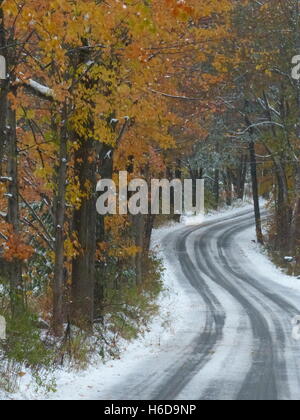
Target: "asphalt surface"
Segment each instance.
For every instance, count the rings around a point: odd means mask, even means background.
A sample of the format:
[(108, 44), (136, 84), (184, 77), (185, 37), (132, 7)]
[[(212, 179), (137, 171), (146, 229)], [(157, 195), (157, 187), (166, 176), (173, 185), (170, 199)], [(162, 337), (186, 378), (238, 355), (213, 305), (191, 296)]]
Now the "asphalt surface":
[(266, 272), (264, 276), (239, 247), (238, 238), (243, 231), (255, 224), (252, 212), (245, 211), (233, 218), (229, 217), (197, 226), (186, 227), (168, 234), (163, 241), (164, 253), (180, 279), (182, 287), (190, 287), (190, 293), (199, 299), (200, 312), (190, 308), (194, 331), (189, 331), (176, 338), (177, 342), (176, 348), (154, 360), (149, 359), (139, 362), (138, 371), (121, 380), (118, 389), (113, 389), (107, 397), (113, 399), (182, 400), (192, 399), (197, 400), (300, 400), (300, 342), (295, 341), (292, 336), (292, 318), (300, 313), (300, 294), (273, 282)]

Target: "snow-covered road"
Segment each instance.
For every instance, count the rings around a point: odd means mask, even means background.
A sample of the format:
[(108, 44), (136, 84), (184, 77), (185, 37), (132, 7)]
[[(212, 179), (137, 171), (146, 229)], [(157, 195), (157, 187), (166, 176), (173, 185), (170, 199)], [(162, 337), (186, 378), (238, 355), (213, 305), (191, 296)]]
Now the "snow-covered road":
[(105, 364), (97, 362), (85, 372), (69, 372), (64, 369), (55, 373), (58, 388), (56, 393), (44, 396), (43, 392), (36, 393), (29, 373), (20, 379), (20, 391), (12, 396), (0, 394), (0, 399), (105, 400), (169, 400), (234, 400), (261, 399), (300, 400), (300, 342), (292, 338), (292, 319), (300, 313), (300, 280), (286, 275), (274, 266), (253, 241), (255, 237), (254, 220), (250, 205), (242, 209), (230, 209), (221, 214), (187, 218), (182, 224), (161, 228), (154, 232), (153, 247), (159, 246), (166, 267), (165, 282), (168, 292), (162, 294), (159, 303), (161, 308), (160, 315), (154, 319), (147, 333), (128, 345), (124, 343), (126, 349), (119, 360), (109, 361)]
[(300, 292), (298, 288), (293, 288), (280, 284), (265, 267), (257, 265), (257, 260), (251, 258), (242, 246), (244, 232), (254, 224), (252, 211), (246, 210), (233, 216), (229, 216), (197, 226), (189, 226), (166, 233), (162, 241), (165, 257), (171, 266), (184, 293), (190, 298), (185, 309), (187, 316), (185, 326), (170, 340), (168, 352), (165, 345), (160, 353), (148, 356), (136, 364), (135, 371), (129, 374), (105, 393), (104, 398), (115, 399), (184, 399), (271, 400), (300, 399), (300, 343), (292, 338), (292, 318), (300, 313)]

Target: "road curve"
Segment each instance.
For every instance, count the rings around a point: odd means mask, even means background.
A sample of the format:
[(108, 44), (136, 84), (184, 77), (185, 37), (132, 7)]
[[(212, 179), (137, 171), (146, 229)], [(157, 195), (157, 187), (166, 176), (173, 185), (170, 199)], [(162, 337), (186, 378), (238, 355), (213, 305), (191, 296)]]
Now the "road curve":
[(143, 371), (143, 363), (147, 363), (152, 374), (146, 376), (134, 374), (120, 385), (119, 390), (112, 390), (112, 399), (184, 400), (188, 399), (207, 400), (300, 400), (300, 343), (293, 340), (291, 320), (300, 313), (300, 295), (274, 282), (266, 275), (261, 274), (239, 247), (238, 239), (243, 231), (254, 225), (253, 214), (249, 211), (244, 211), (233, 218), (225, 218), (198, 226), (186, 227), (172, 232), (163, 239), (164, 253), (170, 264), (174, 264), (182, 285), (188, 284), (199, 298), (199, 304), (202, 308), (199, 317), (199, 329), (184, 337), (190, 341), (183, 344), (178, 336), (178, 351), (161, 360), (141, 362), (139, 369)]

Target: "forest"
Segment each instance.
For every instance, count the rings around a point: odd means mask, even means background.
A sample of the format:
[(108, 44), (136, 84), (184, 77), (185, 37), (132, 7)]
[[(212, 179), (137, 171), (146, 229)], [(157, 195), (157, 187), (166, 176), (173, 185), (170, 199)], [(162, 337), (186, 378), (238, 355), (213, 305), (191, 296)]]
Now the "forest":
[[(118, 357), (118, 338), (131, 339), (147, 329), (148, 322), (158, 310), (156, 301), (163, 288), (163, 264), (151, 246), (151, 236), (154, 228), (171, 220), (178, 222), (178, 215), (128, 214), (101, 215), (96, 212), (97, 184), (101, 179), (111, 179), (118, 185), (120, 172), (128, 171), (130, 179), (205, 179), (206, 208), (215, 210), (253, 195), (258, 243), (262, 244), (276, 264), (291, 270), (287, 257), (294, 259), (293, 272), (300, 273), (300, 81), (292, 77), (293, 58), (300, 53), (300, 16), (298, 0), (123, 0), (50, 0), (0, 0), (0, 315), (6, 319), (7, 338), (0, 341), (0, 387), (11, 391), (23, 366), (30, 367), (38, 383), (45, 383), (43, 375), (62, 364), (85, 368), (95, 352), (103, 358)], [(261, 198), (267, 202), (268, 213), (267, 222), (262, 224)]]

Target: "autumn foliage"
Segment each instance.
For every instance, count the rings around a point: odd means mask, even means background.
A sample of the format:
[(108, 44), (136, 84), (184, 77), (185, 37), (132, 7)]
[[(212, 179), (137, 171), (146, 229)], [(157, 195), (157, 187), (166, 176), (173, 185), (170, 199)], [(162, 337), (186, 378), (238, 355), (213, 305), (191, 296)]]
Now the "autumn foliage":
[(7, 264), (6, 272), (13, 290), (22, 288), (24, 275), (31, 277), (32, 284), (39, 283), (41, 295), (50, 287), (53, 292), (53, 329), (60, 336), (67, 318), (78, 325), (91, 326), (106, 289), (104, 277), (108, 266), (115, 271), (115, 278), (121, 278), (125, 267), (135, 284), (143, 282), (143, 259), (149, 256), (150, 237), (154, 222), (152, 218), (112, 217), (102, 218), (96, 217), (95, 200), (96, 181), (102, 178), (117, 179), (118, 171), (130, 168), (131, 175), (147, 178), (163, 176), (175, 167), (177, 159), (191, 153), (193, 142), (206, 137), (214, 113), (221, 109), (217, 94), (227, 79), (226, 57), (217, 50), (218, 42), (230, 37), (228, 18), (232, 5), (230, 0), (214, 1), (199, 0), (105, 1), (84, 0), (43, 2), (34, 0), (0, 1), (0, 47), (7, 62), (9, 78), (1, 83), (1, 103), (0, 140), (1, 175), (8, 179), (0, 183), (1, 235), (1, 253)]

